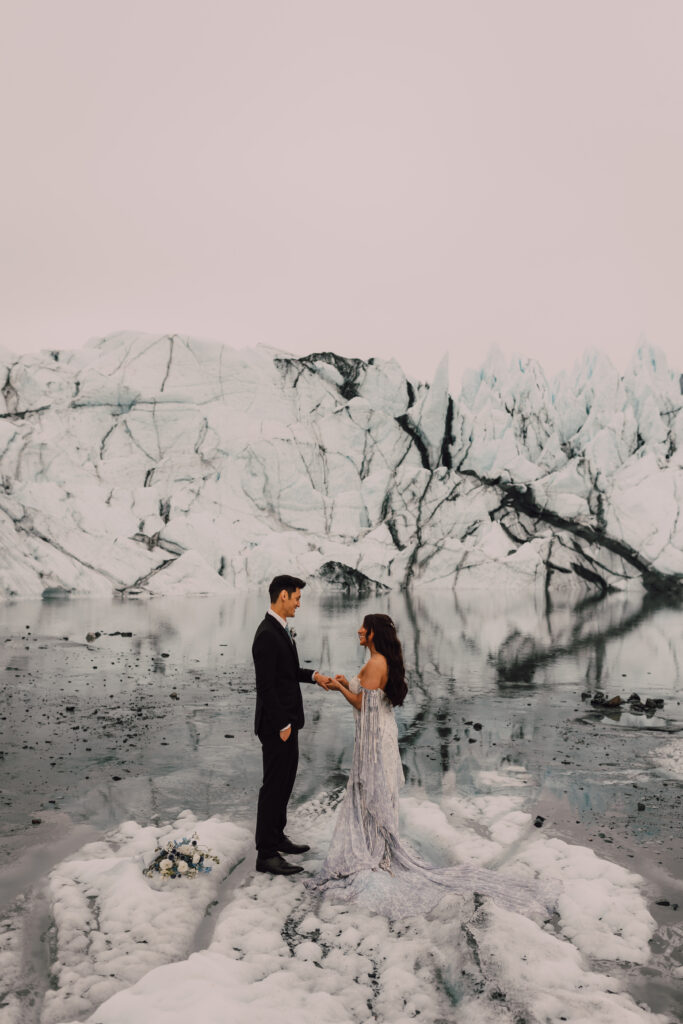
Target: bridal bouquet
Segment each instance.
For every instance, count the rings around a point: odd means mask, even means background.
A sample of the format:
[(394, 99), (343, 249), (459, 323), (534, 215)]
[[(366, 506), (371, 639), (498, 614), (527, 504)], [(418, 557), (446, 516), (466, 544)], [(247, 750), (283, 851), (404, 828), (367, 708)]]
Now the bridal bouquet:
[(155, 858), (143, 871), (143, 875), (150, 876), (157, 873), (164, 877), (176, 878), (181, 877), (193, 877), (200, 873), (207, 873), (211, 871), (211, 865), (206, 862), (211, 861), (218, 864), (220, 859), (207, 849), (202, 849), (199, 845), (199, 836), (194, 832), (189, 839), (185, 837), (180, 840), (171, 840), (162, 848), (158, 846)]

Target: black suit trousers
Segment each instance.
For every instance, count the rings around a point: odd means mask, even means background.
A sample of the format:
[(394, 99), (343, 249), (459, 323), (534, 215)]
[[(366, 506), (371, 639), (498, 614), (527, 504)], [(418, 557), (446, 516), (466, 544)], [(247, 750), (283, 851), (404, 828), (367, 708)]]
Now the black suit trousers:
[(282, 839), (287, 819), (287, 806), (295, 780), (298, 764), (298, 730), (293, 727), (289, 739), (283, 742), (278, 733), (259, 734), (263, 758), (263, 782), (259, 792), (255, 841), (257, 852), (260, 857), (268, 857), (275, 854)]

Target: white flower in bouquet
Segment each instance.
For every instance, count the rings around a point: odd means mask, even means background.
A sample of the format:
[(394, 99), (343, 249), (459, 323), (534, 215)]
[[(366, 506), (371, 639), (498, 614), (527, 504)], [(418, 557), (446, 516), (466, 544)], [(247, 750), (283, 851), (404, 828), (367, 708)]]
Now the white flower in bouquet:
[(164, 848), (157, 847), (157, 854), (152, 862), (143, 870), (143, 874), (150, 877), (156, 872), (165, 878), (177, 878), (182, 876), (189, 879), (195, 877), (201, 872), (211, 871), (211, 867), (205, 863), (209, 860), (217, 864), (221, 861), (210, 850), (199, 847), (199, 837), (197, 833), (193, 833), (192, 839), (172, 840), (168, 841)]

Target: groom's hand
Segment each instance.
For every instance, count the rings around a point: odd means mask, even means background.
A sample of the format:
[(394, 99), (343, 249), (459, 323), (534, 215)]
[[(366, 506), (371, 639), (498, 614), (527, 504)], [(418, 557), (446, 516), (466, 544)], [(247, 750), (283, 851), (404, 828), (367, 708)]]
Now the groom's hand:
[(279, 735), (282, 741), (285, 742), (288, 740), (291, 734), (291, 726), (289, 726), (285, 729), (280, 731)]
[(332, 681), (331, 677), (323, 675), (319, 672), (315, 671), (313, 677), (314, 681), (325, 690), (329, 689), (329, 685)]

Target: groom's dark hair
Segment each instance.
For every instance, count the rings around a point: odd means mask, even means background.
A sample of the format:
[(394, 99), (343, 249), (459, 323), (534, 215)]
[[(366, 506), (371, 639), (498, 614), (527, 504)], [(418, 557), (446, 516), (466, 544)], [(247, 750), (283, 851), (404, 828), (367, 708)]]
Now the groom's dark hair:
[(271, 582), (269, 586), (269, 594), (271, 603), (275, 603), (279, 595), (284, 589), (290, 597), (296, 589), (302, 589), (306, 586), (306, 582), (292, 575), (284, 574), (275, 577)]

